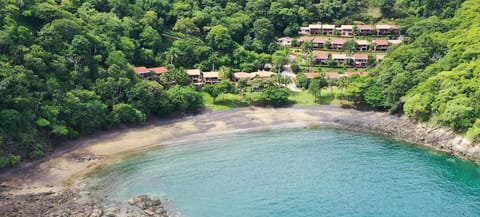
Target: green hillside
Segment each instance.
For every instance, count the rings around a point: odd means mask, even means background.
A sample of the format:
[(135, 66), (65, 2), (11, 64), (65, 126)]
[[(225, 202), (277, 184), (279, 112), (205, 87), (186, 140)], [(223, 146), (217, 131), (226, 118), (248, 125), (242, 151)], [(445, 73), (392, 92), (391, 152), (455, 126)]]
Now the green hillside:
[(449, 126), (461, 132), (466, 132), (474, 140), (478, 140), (480, 135), (480, 63), (478, 58), (480, 53), (480, 2), (472, 0), (473, 1), (465, 1), (452, 19), (440, 19), (434, 16), (427, 19), (410, 18), (403, 20), (406, 32), (411, 43), (400, 47), (392, 52), (381, 65), (373, 69), (370, 77), (353, 82), (349, 91), (358, 104), (365, 103), (372, 107), (389, 110), (395, 113), (402, 113), (422, 121), (430, 121), (434, 123)]
[[(214, 66), (227, 74), (233, 72), (262, 70), (265, 64), (277, 59), (279, 46), (275, 42), (276, 38), (286, 35), (296, 35), (301, 26), (316, 23), (348, 24), (354, 22), (374, 23), (382, 20), (395, 21), (402, 25), (409, 43), (393, 51), (383, 64), (375, 68), (372, 76), (352, 81), (347, 92), (358, 103), (366, 103), (373, 107), (401, 112), (425, 120), (435, 120), (461, 130), (468, 130), (479, 116), (478, 64), (479, 4), (476, 0), (466, 1), (453, 18), (461, 0), (425, 1), (401, 0), (324, 0), (318, 1), (276, 0), (106, 0), (1, 0), (0, 5), (0, 168), (16, 164), (23, 159), (36, 159), (67, 140), (124, 124), (140, 122), (152, 116), (164, 116), (173, 112), (190, 111), (203, 106), (201, 93), (192, 88), (183, 69), (194, 68), (211, 71)], [(142, 81), (132, 70), (132, 66), (168, 66), (171, 71), (165, 76)], [(367, 14), (372, 9), (376, 14)], [(475, 128), (469, 132), (480, 131)]]

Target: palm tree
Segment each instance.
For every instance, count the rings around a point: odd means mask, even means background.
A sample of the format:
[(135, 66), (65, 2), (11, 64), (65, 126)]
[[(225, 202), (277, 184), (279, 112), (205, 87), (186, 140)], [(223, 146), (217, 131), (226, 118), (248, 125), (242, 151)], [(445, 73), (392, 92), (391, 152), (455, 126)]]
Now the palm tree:
[(165, 55), (167, 59), (170, 64), (173, 64), (176, 59), (178, 58), (181, 53), (179, 49), (174, 47), (170, 47), (165, 53)]
[(215, 63), (219, 60), (220, 56), (218, 52), (214, 52), (209, 56), (208, 61), (212, 63), (212, 71), (215, 71)]
[(343, 104), (343, 99), (345, 96), (345, 92), (348, 85), (348, 77), (344, 76), (342, 77), (340, 77), (337, 83), (337, 86), (341, 89), (343, 94), (342, 94), (343, 96), (341, 98), (341, 104)]

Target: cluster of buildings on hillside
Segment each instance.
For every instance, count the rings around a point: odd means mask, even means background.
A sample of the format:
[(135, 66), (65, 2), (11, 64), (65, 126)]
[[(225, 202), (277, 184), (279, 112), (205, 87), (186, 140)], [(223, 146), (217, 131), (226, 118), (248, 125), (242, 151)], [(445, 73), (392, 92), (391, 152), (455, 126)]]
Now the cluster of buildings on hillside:
[(339, 26), (328, 24), (311, 24), (305, 27), (301, 27), (298, 33), (301, 35), (327, 35), (332, 36), (337, 35), (347, 37), (351, 37), (355, 35), (355, 33), (359, 35), (368, 36), (379, 35), (377, 36), (400, 35), (400, 26), (396, 25), (385, 24), (369, 25), (343, 25)]
[[(299, 46), (305, 42), (308, 41), (312, 42), (312, 47), (320, 49), (343, 50), (344, 49), (344, 45), (348, 40), (344, 38), (334, 38), (330, 39), (318, 37), (314, 37), (302, 36), (297, 39), (290, 37), (283, 37), (278, 39), (277, 43), (284, 46)], [(371, 41), (365, 40), (354, 40), (356, 44), (356, 51), (367, 51), (371, 50), (384, 52), (387, 51), (390, 46), (400, 44), (404, 41), (400, 40), (391, 40), (380, 39)]]
[(336, 62), (336, 65), (341, 66), (351, 63), (353, 67), (354, 66), (358, 68), (364, 68), (368, 66), (369, 62), (369, 58), (374, 58), (370, 61), (378, 62), (382, 62), (385, 56), (384, 54), (376, 54), (376, 55), (364, 53), (356, 53), (352, 55), (343, 54), (339, 53), (335, 53), (331, 54), (327, 53), (317, 53), (314, 57), (315, 64), (322, 65), (327, 65), (330, 59)]
[[(189, 69), (185, 70), (190, 79), (192, 84), (197, 87), (200, 87), (204, 85), (215, 84), (221, 82), (222, 78), (220, 77), (219, 72), (203, 72), (199, 69)], [(167, 67), (160, 67), (148, 68), (144, 66), (133, 67), (133, 71), (143, 79), (147, 80), (154, 74), (160, 77), (164, 73), (168, 73), (169, 71)], [(268, 78), (272, 77), (278, 73), (264, 71), (260, 71), (256, 72), (249, 73), (243, 72), (233, 73), (233, 81), (235, 84), (238, 80), (243, 79), (264, 78)]]
[[(222, 79), (219, 75), (219, 72), (202, 72), (198, 69), (190, 69), (185, 71), (190, 78), (193, 85), (198, 88), (204, 85), (220, 83)], [(259, 78), (265, 78), (263, 79), (271, 78), (277, 74), (277, 73), (266, 71), (260, 71), (256, 72), (249, 73), (245, 72), (238, 72), (233, 74), (232, 81), (235, 85), (240, 79), (249, 80)], [(152, 73), (160, 76), (164, 73), (168, 73), (169, 72), (168, 68), (164, 67), (147, 68), (143, 66), (135, 67), (134, 66), (133, 71), (137, 74), (143, 79), (147, 80), (151, 77)], [(342, 77), (346, 77), (348, 78), (356, 75), (359, 76), (366, 76), (369, 74), (366, 72), (346, 72), (342, 74), (337, 72), (327, 72), (323, 74), (326, 80), (336, 80)], [(309, 72), (305, 73), (307, 79), (311, 79), (322, 74), (315, 72)]]

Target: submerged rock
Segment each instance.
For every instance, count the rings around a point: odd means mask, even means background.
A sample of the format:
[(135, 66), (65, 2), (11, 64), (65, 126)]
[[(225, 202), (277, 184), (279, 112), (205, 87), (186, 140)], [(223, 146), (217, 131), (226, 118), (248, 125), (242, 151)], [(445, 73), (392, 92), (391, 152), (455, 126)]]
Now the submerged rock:
[(132, 198), (128, 201), (129, 205), (137, 207), (143, 210), (144, 214), (148, 216), (155, 217), (169, 217), (168, 213), (166, 209), (162, 204), (162, 201), (159, 199), (151, 197), (147, 195), (141, 195)]

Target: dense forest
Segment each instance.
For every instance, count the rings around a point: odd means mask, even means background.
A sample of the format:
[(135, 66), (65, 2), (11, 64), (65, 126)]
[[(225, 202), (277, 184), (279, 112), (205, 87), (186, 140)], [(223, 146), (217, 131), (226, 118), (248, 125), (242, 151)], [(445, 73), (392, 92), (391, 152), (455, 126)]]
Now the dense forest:
[(359, 104), (365, 103), (374, 108), (387, 109), (394, 113), (403, 113), (420, 121), (429, 121), (434, 123), (452, 127), (460, 132), (465, 132), (474, 141), (480, 141), (480, 63), (479, 59), (480, 51), (480, 2), (473, 0), (465, 1), (452, 19), (443, 19), (433, 16), (426, 19), (408, 18), (403, 20), (403, 25), (411, 43), (400, 47), (393, 51), (384, 62), (374, 69), (369, 77), (351, 81), (348, 91), (349, 95)]
[[(291, 0), (73, 0), (1, 0), (0, 8), (0, 168), (15, 164), (22, 159), (37, 159), (65, 140), (124, 124), (144, 121), (152, 116), (162, 116), (178, 111), (188, 111), (202, 107), (202, 96), (185, 81), (184, 68), (199, 68), (206, 71), (221, 67), (224, 72), (245, 71), (249, 72), (259, 70), (274, 59), (278, 46), (275, 42), (276, 37), (297, 34), (299, 27), (311, 23), (325, 22), (339, 24), (348, 24), (354, 21), (372, 23), (386, 19), (399, 21), (410, 43), (395, 50), (381, 65), (374, 69), (373, 76), (350, 81), (348, 92), (357, 103), (366, 103), (374, 107), (405, 113), (422, 120), (436, 120), (460, 130), (468, 130), (480, 115), (478, 101), (480, 94), (478, 85), (479, 73), (478, 65), (479, 3), (474, 0), (466, 1), (458, 12), (462, 0), (317, 0), (313, 1)], [(153, 66), (168, 65), (170, 70), (167, 76), (149, 81), (142, 80), (133, 73), (132, 66)], [(480, 124), (478, 120), (470, 134), (478, 134)]]

